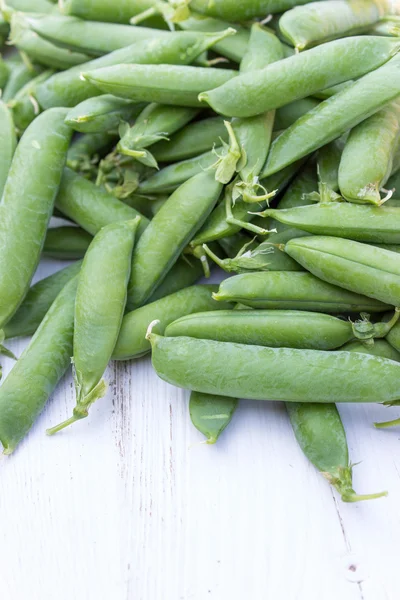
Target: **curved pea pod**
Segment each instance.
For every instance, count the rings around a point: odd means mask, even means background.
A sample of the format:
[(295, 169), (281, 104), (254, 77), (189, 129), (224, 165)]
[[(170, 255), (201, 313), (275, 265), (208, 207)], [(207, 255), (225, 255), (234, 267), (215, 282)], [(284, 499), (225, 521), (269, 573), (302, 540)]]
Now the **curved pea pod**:
[(312, 45), (341, 37), (362, 33), (366, 31), (391, 9), (388, 2), (365, 0), (353, 0), (349, 1), (343, 0), (326, 0), (321, 2), (311, 2), (304, 6), (297, 6), (286, 12), (279, 18), (279, 28), (284, 37), (295, 46), (298, 50), (302, 50)]
[[(168, 34), (170, 36), (146, 40), (118, 50), (53, 76), (39, 87), (35, 93), (39, 104), (45, 108), (58, 105), (72, 107), (92, 96), (101, 95), (96, 77), (106, 73), (119, 74), (116, 85), (108, 87), (114, 87), (115, 92), (107, 90), (104, 91), (120, 97), (125, 97), (121, 88), (125, 88), (124, 79), (127, 73), (124, 67), (124, 63), (135, 63), (148, 65), (140, 72), (145, 71), (150, 68), (150, 63), (154, 67), (161, 67), (158, 63), (162, 63), (165, 70), (169, 72), (168, 64), (187, 64), (191, 62), (200, 54), (214, 43), (221, 36), (198, 33), (180, 32)], [(215, 80), (221, 83), (227, 79), (222, 76), (215, 76)], [(83, 77), (84, 73), (90, 71), (90, 77)], [(214, 81), (211, 75), (209, 79), (203, 78), (205, 82), (209, 80)], [(222, 32), (222, 36), (227, 34)]]
[(83, 19), (89, 20), (118, 23), (128, 23), (133, 15), (137, 15), (154, 7), (156, 0), (135, 0), (133, 3), (132, 0), (123, 0), (113, 3), (108, 0), (63, 0), (60, 7), (62, 15), (74, 15)]
[(370, 343), (376, 337), (384, 337), (398, 320), (399, 312), (395, 314), (388, 323), (371, 324), (366, 317), (353, 323), (328, 315), (315, 312), (280, 310), (252, 310), (234, 311), (210, 311), (205, 313), (189, 314), (171, 323), (165, 330), (165, 336), (170, 337), (186, 336), (194, 338), (262, 346), (328, 350), (338, 348), (354, 338)]
[(189, 403), (189, 411), (191, 420), (196, 429), (206, 436), (206, 444), (215, 444), (222, 433), (231, 421), (238, 405), (238, 399), (221, 396), (204, 394), (197, 392), (191, 392)]
[(136, 236), (140, 236), (146, 227), (149, 221), (138, 213), (135, 209), (122, 202), (101, 188), (67, 168), (64, 171), (59, 191), (56, 200), (56, 207), (65, 215), (71, 219), (91, 235), (95, 235), (101, 228), (114, 222), (134, 219), (139, 215), (141, 219)]
[(204, 393), (257, 400), (273, 400), (291, 402), (315, 402), (322, 403), (345, 402), (397, 402), (400, 397), (399, 364), (391, 360), (354, 352), (340, 351), (330, 352), (315, 350), (265, 347), (197, 339), (188, 337), (164, 337), (151, 332), (151, 326), (147, 335), (152, 345), (152, 364), (159, 377), (176, 386)]
[(246, 51), (250, 35), (249, 30), (237, 23), (232, 23), (193, 13), (189, 18), (179, 22), (178, 24), (181, 29), (192, 31), (200, 31), (212, 33), (218, 32), (230, 27), (234, 28), (236, 32), (235, 36), (225, 38), (214, 45), (215, 52), (237, 63), (240, 63)]
[(17, 362), (0, 388), (0, 440), (4, 448), (4, 454), (11, 454), (26, 435), (36, 420), (59, 381), (69, 367), (73, 341), (75, 300), (78, 277), (75, 277), (64, 287), (48, 311), (30, 343)]
[(294, 161), (307, 155), (342, 135), (382, 108), (383, 105), (395, 99), (400, 93), (400, 59), (396, 56), (386, 64), (361, 78), (337, 94), (322, 102), (316, 107), (301, 117), (276, 138), (272, 144), (265, 170), (267, 176), (277, 172)]
[(122, 121), (128, 121), (133, 118), (137, 117), (143, 107), (134, 104), (129, 101), (110, 95), (102, 95), (84, 101), (73, 108), (69, 111), (66, 117), (66, 122), (73, 130), (85, 133), (99, 133), (117, 130)]
[(162, 140), (156, 143), (152, 149), (152, 153), (156, 160), (158, 161), (171, 163), (197, 157), (203, 153), (211, 151), (215, 146), (219, 146), (222, 140), (228, 142), (228, 132), (221, 117), (211, 117), (209, 118), (200, 120), (190, 124), (174, 134), (168, 139)]
[(60, 260), (74, 260), (83, 258), (92, 240), (92, 236), (84, 230), (78, 227), (68, 226), (48, 228), (43, 248), (43, 254), (48, 257), (54, 258)]
[[(236, 79), (202, 93), (199, 97), (201, 101), (206, 102), (217, 112), (226, 116), (247, 117), (280, 107), (299, 98), (304, 98), (320, 90), (363, 75), (387, 62), (400, 48), (399, 42), (390, 39), (371, 36), (360, 36), (333, 41), (318, 47), (271, 64), (257, 74), (249, 73), (240, 76)], [(333, 71), (331, 66), (334, 61), (336, 67)]]
[[(254, 0), (243, 2), (237, 2), (237, 0), (215, 0), (210, 3), (209, 0), (192, 0), (190, 4), (190, 8), (199, 13), (217, 17), (231, 19), (234, 21), (244, 21), (258, 17), (263, 17), (271, 13), (279, 13), (288, 9), (297, 3), (295, 0)], [(299, 3), (304, 3), (308, 0), (302, 0)]]
[[(216, 160), (216, 156), (215, 152), (211, 150), (193, 158), (169, 165), (154, 174), (140, 184), (138, 189), (139, 193), (146, 194), (172, 192), (192, 177), (201, 173), (215, 164)], [(216, 152), (220, 151), (217, 147)]]
[[(210, 172), (203, 172), (187, 181), (174, 192), (155, 216), (136, 246), (133, 255), (131, 279), (128, 288), (128, 307), (132, 309), (143, 305), (155, 290), (158, 284), (163, 279), (194, 235), (202, 225), (214, 207), (221, 193), (222, 185), (215, 180), (214, 173)], [(170, 224), (178, 222), (178, 227)]]
[(287, 104), (277, 109), (275, 115), (274, 130), (277, 131), (286, 129), (301, 117), (319, 105), (320, 101), (315, 98), (309, 97), (307, 98), (303, 98)]
[(223, 301), (238, 302), (253, 308), (292, 310), (302, 310), (331, 313), (356, 313), (360, 312), (373, 313), (390, 310), (390, 305), (340, 288), (322, 281), (310, 273), (297, 272), (261, 272), (238, 275), (228, 278), (220, 284), (218, 293), (214, 295), (214, 299)]
[(3, 192), (17, 143), (15, 127), (11, 113), (7, 106), (4, 102), (0, 102), (0, 138), (2, 141), (0, 149), (1, 154), (0, 157), (0, 199)]
[(349, 461), (349, 453), (346, 435), (341, 418), (335, 404), (302, 403), (288, 402), (286, 406), (295, 437), (305, 455), (316, 468), (339, 493), (344, 502), (354, 502), (379, 498), (387, 495), (387, 492), (363, 495), (359, 495), (353, 490), (352, 477), (352, 466)]
[(81, 260), (39, 281), (30, 288), (24, 300), (11, 320), (4, 326), (4, 333), (6, 339), (17, 337), (33, 335), (39, 327), (50, 307), (64, 287), (79, 273), (81, 265)]
[(72, 131), (64, 123), (66, 109), (54, 109), (41, 114), (25, 132), (15, 152), (6, 182), (0, 207), (0, 245), (2, 249), (0, 260), (0, 328), (13, 316), (28, 290), (30, 282), (37, 266), (44, 241), (49, 220), (52, 215), (55, 197), (59, 186)]
[(86, 62), (90, 59), (86, 54), (79, 52), (72, 52), (66, 49), (60, 48), (44, 39), (40, 37), (35, 33), (31, 31), (25, 14), (18, 12), (13, 12), (11, 19), (11, 24), (10, 43), (18, 48), (18, 50), (25, 53), (34, 61), (47, 67), (64, 70)]
[(94, 238), (84, 258), (80, 273), (75, 306), (73, 355), (74, 375), (77, 398), (72, 417), (46, 431), (50, 435), (54, 434), (80, 419), (87, 417), (90, 406), (98, 399), (105, 395), (108, 386), (102, 378), (114, 349), (121, 326), (127, 298), (127, 286), (130, 274), (132, 252), (135, 239), (135, 234), (139, 221), (138, 217), (133, 220), (110, 224), (102, 229)]
[(6, 84), (2, 91), (2, 101), (6, 103), (13, 99), (20, 89), (31, 80), (36, 77), (41, 70), (18, 59), (13, 58), (6, 62), (9, 67), (9, 76)]
[(398, 307), (400, 299), (400, 266), (397, 253), (358, 242), (327, 236), (313, 236), (290, 240), (285, 247), (285, 251), (312, 273), (322, 280), (356, 293), (362, 294)]
[[(156, 330), (163, 332), (168, 325), (184, 315), (218, 309), (218, 303), (212, 299), (212, 293), (219, 288), (214, 285), (194, 285), (186, 288), (149, 303), (144, 306), (126, 314), (123, 319), (117, 342), (112, 355), (113, 360), (127, 360), (140, 357), (151, 351), (150, 344), (145, 336), (149, 323), (156, 319), (160, 322)], [(227, 303), (221, 303), (221, 310), (234, 306)]]
[(132, 127), (125, 123), (120, 126), (120, 140), (117, 146), (117, 150), (121, 153), (132, 157), (145, 165), (158, 168), (157, 162), (152, 154), (145, 149), (159, 141), (168, 139), (169, 135), (182, 128), (198, 114), (198, 109), (176, 106), (171, 106), (153, 103), (145, 107), (138, 116)]
[(26, 129), (39, 113), (40, 109), (34, 97), (36, 86), (42, 82), (47, 80), (54, 72), (53, 70), (46, 70), (38, 75), (23, 86), (15, 95), (13, 99), (8, 102), (8, 106), (11, 108), (14, 123), (17, 130), (21, 133)]
[(400, 101), (396, 100), (390, 103), (385, 107), (358, 125), (351, 131), (343, 152), (339, 169), (339, 184), (342, 195), (351, 202), (368, 203), (379, 205), (383, 203), (387, 197), (381, 198), (381, 190), (391, 174), (394, 155), (397, 149), (400, 131)]
[[(141, 41), (168, 36), (170, 32), (152, 28), (117, 24), (108, 22), (93, 21), (80, 19), (73, 16), (55, 15), (38, 16), (30, 16), (26, 19), (30, 29), (43, 38), (59, 47), (86, 53), (92, 56), (99, 56)], [(220, 31), (227, 27), (223, 26), (215, 31)]]
[[(90, 87), (94, 86), (105, 93), (109, 93), (138, 102), (153, 102), (177, 106), (201, 107), (202, 105), (198, 98), (200, 91), (210, 86), (219, 86), (237, 75), (237, 71), (227, 69), (207, 68), (161, 64), (120, 64), (111, 67), (82, 72), (83, 79), (89, 83)], [(183, 80), (185, 85), (180, 85)]]
[(379, 244), (398, 244), (400, 240), (399, 224), (400, 220), (400, 207), (394, 206), (373, 207), (341, 202), (337, 202), (309, 205), (284, 210), (268, 209), (262, 214), (272, 217), (290, 227), (294, 227), (318, 235), (328, 235)]

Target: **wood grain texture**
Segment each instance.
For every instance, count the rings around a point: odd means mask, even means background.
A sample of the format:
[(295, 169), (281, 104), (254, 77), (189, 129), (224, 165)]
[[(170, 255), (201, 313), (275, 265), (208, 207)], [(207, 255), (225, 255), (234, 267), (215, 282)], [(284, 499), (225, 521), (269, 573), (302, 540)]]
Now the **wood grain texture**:
[[(191, 426), (188, 411), (188, 392), (174, 388), (157, 378), (148, 359), (110, 365), (106, 375), (110, 384), (107, 396), (92, 407), (90, 417), (52, 438), (45, 437), (45, 429), (69, 415), (75, 400), (71, 374), (66, 375), (32, 431), (13, 456), (0, 460), (0, 597), (9, 600), (236, 600), (396, 600), (399, 596), (397, 579), (400, 531), (400, 431), (375, 431), (372, 422), (400, 413), (400, 409), (385, 409), (379, 406), (345, 406), (341, 408), (353, 462), (363, 461), (354, 470), (355, 489), (361, 493), (389, 490), (388, 498), (366, 503), (344, 505), (298, 449), (283, 404), (242, 401), (232, 423), (213, 448), (200, 443), (203, 437)], [(62, 266), (54, 261), (43, 261), (36, 277), (40, 278)], [(12, 350), (20, 354), (28, 340), (11, 342)], [(5, 376), (13, 362), (2, 358)]]

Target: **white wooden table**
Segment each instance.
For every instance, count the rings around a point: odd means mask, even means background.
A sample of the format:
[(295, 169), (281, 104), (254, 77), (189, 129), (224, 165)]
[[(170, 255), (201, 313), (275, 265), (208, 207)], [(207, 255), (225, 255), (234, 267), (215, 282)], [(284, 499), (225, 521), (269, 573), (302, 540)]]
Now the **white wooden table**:
[[(201, 444), (202, 436), (192, 427), (188, 413), (188, 393), (158, 380), (147, 357), (136, 362), (113, 364), (106, 373), (110, 386), (107, 396), (92, 407), (90, 417), (50, 439), (44, 430), (70, 415), (75, 400), (71, 375), (65, 377), (28, 437), (13, 456), (0, 460), (0, 600), (397, 600), (400, 596), (400, 429), (376, 432), (371, 423), (388, 417), (388, 409), (376, 406), (346, 406), (341, 408), (353, 462), (363, 461), (354, 470), (354, 488), (361, 493), (389, 490), (389, 498), (350, 505), (343, 504), (303, 456), (296, 443), (283, 404), (242, 401), (232, 422), (215, 447)], [(61, 263), (46, 261), (40, 266), (36, 280), (61, 267)], [(9, 346), (19, 355), (28, 340), (15, 341)], [(2, 357), (5, 376), (13, 364)]]

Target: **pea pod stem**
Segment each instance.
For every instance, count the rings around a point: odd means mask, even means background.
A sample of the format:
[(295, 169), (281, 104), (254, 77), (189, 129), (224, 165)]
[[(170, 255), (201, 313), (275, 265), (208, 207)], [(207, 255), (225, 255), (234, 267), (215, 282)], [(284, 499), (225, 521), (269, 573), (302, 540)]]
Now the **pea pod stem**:
[(380, 429), (384, 429), (389, 428), (400, 425), (400, 418), (394, 420), (383, 422), (375, 422), (374, 424), (375, 428)]
[(352, 483), (352, 473), (353, 465), (349, 465), (348, 467), (338, 467), (337, 474), (333, 475), (332, 473), (322, 472), (322, 474), (328, 481), (339, 493), (343, 501), (350, 503), (381, 498), (387, 496), (388, 492), (386, 491), (378, 493), (368, 494), (358, 494), (353, 490)]

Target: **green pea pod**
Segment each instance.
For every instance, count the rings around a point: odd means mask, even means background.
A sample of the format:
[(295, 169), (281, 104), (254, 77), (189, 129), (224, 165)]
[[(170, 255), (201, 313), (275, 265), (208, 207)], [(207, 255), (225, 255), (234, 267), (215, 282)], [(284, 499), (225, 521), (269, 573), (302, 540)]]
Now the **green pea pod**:
[(301, 0), (298, 2), (295, 0), (254, 0), (243, 2), (237, 2), (237, 0), (214, 0), (212, 3), (207, 0), (192, 0), (190, 4), (190, 8), (197, 12), (215, 17), (232, 19), (234, 21), (244, 21), (259, 17), (264, 17), (269, 14), (278, 13), (284, 11), (298, 3), (303, 4), (308, 0)]
[(370, 344), (375, 337), (380, 338), (384, 337), (398, 320), (399, 312), (395, 314), (389, 322), (385, 323), (371, 324), (366, 317), (353, 323), (325, 314), (302, 311), (264, 310), (241, 310), (239, 311), (210, 311), (205, 313), (189, 314), (171, 323), (165, 330), (165, 336), (170, 337), (186, 336), (193, 338), (262, 346), (328, 350), (336, 349), (355, 338)]
[(88, 233), (79, 227), (63, 226), (48, 229), (43, 248), (43, 255), (60, 260), (74, 260), (83, 258), (92, 240), (92, 236)]
[(135, 209), (122, 202), (101, 188), (67, 168), (64, 171), (56, 201), (56, 207), (66, 216), (92, 235), (96, 235), (101, 228), (114, 222), (125, 220), (132, 220), (140, 215), (141, 219), (137, 233), (137, 237), (142, 234), (149, 221), (138, 213)]
[(184, 30), (195, 31), (200, 31), (212, 33), (218, 32), (230, 27), (234, 28), (236, 31), (235, 37), (228, 37), (220, 41), (214, 45), (215, 52), (237, 63), (240, 63), (246, 51), (250, 35), (248, 29), (236, 23), (234, 24), (209, 17), (198, 15), (193, 13), (189, 18), (178, 23), (179, 27)]
[(277, 172), (299, 158), (307, 155), (342, 135), (382, 108), (383, 105), (395, 99), (400, 94), (400, 59), (396, 56), (385, 65), (361, 78), (345, 89), (324, 101), (300, 118), (277, 138), (272, 144), (265, 170), (267, 175)]
[(69, 367), (73, 341), (75, 299), (78, 277), (75, 277), (64, 287), (50, 308), (28, 346), (19, 359), (0, 388), (0, 440), (4, 448), (4, 454), (11, 454), (26, 435), (36, 420), (59, 381)]
[(322, 281), (310, 273), (294, 272), (261, 272), (234, 276), (227, 279), (221, 283), (218, 293), (214, 295), (215, 300), (238, 302), (250, 307), (264, 309), (303, 310), (328, 313), (356, 313), (360, 312), (373, 313), (390, 310), (390, 305), (340, 288)]
[(72, 52), (66, 49), (60, 48), (44, 39), (40, 37), (30, 29), (26, 14), (18, 12), (13, 12), (11, 19), (10, 43), (17, 47), (21, 51), (27, 54), (33, 61), (41, 64), (47, 67), (64, 70), (87, 62), (89, 58), (86, 54), (79, 52)]
[(8, 64), (4, 61), (4, 60), (0, 55), (0, 89), (2, 90), (5, 86), (7, 82), (10, 73), (10, 69)]
[[(204, 222), (217, 202), (223, 186), (217, 182), (212, 172), (203, 172), (187, 181), (174, 192), (155, 216), (140, 239), (134, 251), (131, 277), (128, 288), (128, 306), (131, 310), (144, 304), (154, 291), (176, 261), (180, 254)], [(179, 228), (171, 227), (171, 223), (178, 219), (180, 224)], [(192, 203), (195, 197), (197, 202)]]
[[(264, 235), (268, 233), (267, 229), (263, 229), (258, 226), (252, 226), (251, 221), (255, 219), (254, 211), (261, 210), (267, 205), (265, 200), (258, 203), (250, 204), (238, 200), (233, 207), (232, 202), (231, 191), (228, 186), (225, 190), (225, 202), (218, 205), (212, 213), (202, 229), (198, 233), (191, 242), (191, 246), (194, 247), (235, 234), (244, 227), (254, 233)], [(278, 194), (286, 187), (303, 163), (296, 163), (272, 177), (262, 179), (261, 182), (266, 190), (274, 190)]]
[(228, 134), (222, 118), (218, 117), (211, 117), (209, 118), (200, 120), (190, 124), (174, 134), (168, 139), (157, 142), (152, 149), (152, 153), (157, 161), (166, 162), (170, 163), (184, 160), (194, 158), (205, 152), (210, 152), (215, 146), (219, 146), (221, 141), (228, 142)]
[(291, 403), (287, 402), (286, 406), (294, 434), (304, 454), (317, 469), (339, 493), (344, 502), (355, 502), (379, 498), (387, 495), (387, 492), (363, 495), (359, 495), (353, 490), (352, 477), (353, 466), (349, 461), (349, 451), (345, 432), (341, 418), (335, 404), (301, 403)]
[(96, 165), (99, 157), (109, 149), (115, 140), (116, 136), (107, 132), (103, 132), (96, 134), (84, 134), (78, 137), (71, 143), (67, 156), (67, 166), (72, 169), (90, 177), (96, 170)]
[(0, 328), (13, 316), (28, 290), (30, 282), (38, 264), (49, 220), (52, 214), (55, 197), (59, 186), (72, 131), (63, 123), (66, 111), (62, 109), (53, 109), (42, 114), (31, 124), (22, 137), (14, 155), (5, 186), (0, 207), (0, 245), (2, 249), (0, 257)]
[(158, 168), (157, 162), (154, 157), (146, 148), (161, 140), (167, 140), (168, 136), (182, 128), (198, 114), (198, 109), (175, 106), (170, 106), (154, 103), (145, 107), (138, 116), (132, 128), (126, 123), (122, 124), (120, 128), (120, 133), (121, 139), (117, 146), (117, 150), (121, 153), (129, 156), (148, 166)]
[(400, 132), (400, 100), (395, 100), (355, 127), (351, 132), (344, 148), (339, 170), (339, 184), (342, 195), (351, 202), (370, 203), (380, 206), (388, 197), (382, 199), (380, 191), (390, 176), (392, 169), (394, 155), (397, 149)]
[(215, 152), (219, 151), (218, 147), (215, 151), (208, 151), (203, 154), (168, 166), (162, 169), (144, 181), (140, 183), (138, 191), (143, 194), (155, 194), (174, 191), (182, 184), (192, 177), (201, 173), (215, 164), (216, 158)]
[(8, 105), (12, 111), (13, 120), (18, 131), (22, 133), (36, 117), (40, 113), (40, 108), (34, 98), (36, 86), (45, 81), (53, 74), (54, 70), (46, 70), (35, 77), (27, 83), (17, 92), (12, 100), (8, 102)]
[[(109, 93), (138, 102), (154, 102), (165, 104), (194, 107), (201, 107), (202, 105), (198, 98), (200, 91), (209, 86), (219, 86), (237, 75), (237, 71), (225, 69), (207, 68), (161, 64), (122, 64), (115, 66), (82, 73), (84, 80), (90, 83), (90, 87), (94, 86), (105, 93)], [(185, 81), (185, 85), (181, 86), (181, 81)]]
[[(285, 348), (273, 348), (183, 337), (163, 337), (152, 332), (150, 326), (147, 336), (152, 346), (152, 364), (159, 377), (176, 386), (204, 393), (257, 400), (272, 400), (289, 402), (324, 403), (343, 402), (394, 403), (400, 399), (400, 364), (387, 359), (353, 352), (339, 351), (332, 352)], [(235, 378), (229, 375), (235, 373)]]
[(360, 241), (380, 244), (398, 244), (400, 240), (399, 224), (400, 220), (400, 207), (396, 206), (379, 207), (358, 205), (349, 203), (334, 203), (315, 204), (283, 210), (269, 209), (265, 210), (263, 214), (272, 217), (290, 227), (295, 227), (313, 234), (348, 238)]
[[(307, 97), (320, 90), (354, 78), (360, 77), (366, 73), (381, 66), (397, 53), (400, 47), (399, 41), (371, 36), (360, 36), (333, 41), (318, 47), (273, 63), (257, 74), (249, 73), (240, 76), (236, 79), (202, 93), (199, 98), (202, 102), (206, 102), (217, 112), (226, 116), (247, 117), (278, 108), (297, 99)], [(337, 66), (334, 70), (330, 67), (333, 63)]]
[(339, 167), (347, 136), (343, 136), (323, 147), (319, 150), (317, 155), (318, 187), (319, 190), (318, 195), (310, 194), (309, 199), (314, 199), (320, 202), (328, 202), (340, 200), (339, 189)]
[(12, 100), (21, 88), (30, 81), (38, 74), (39, 70), (31, 65), (21, 61), (13, 59), (7, 62), (10, 70), (9, 76), (6, 84), (2, 92), (2, 98), (3, 102), (7, 103)]
[(85, 133), (99, 133), (117, 130), (121, 122), (136, 118), (142, 109), (142, 105), (136, 105), (127, 100), (121, 99), (111, 95), (102, 95), (84, 101), (73, 108), (67, 113), (66, 122), (73, 130)]
[(173, 266), (164, 279), (160, 283), (148, 300), (146, 305), (166, 297), (192, 285), (199, 281), (204, 274), (202, 265), (200, 260), (194, 259), (189, 256), (181, 256)]
[(80, 419), (87, 417), (90, 406), (98, 399), (104, 396), (108, 386), (102, 378), (113, 352), (120, 330), (126, 303), (128, 282), (130, 274), (132, 252), (135, 240), (135, 233), (139, 223), (138, 217), (132, 221), (124, 221), (106, 226), (95, 236), (84, 258), (80, 273), (75, 306), (73, 357), (74, 375), (77, 399), (72, 417), (46, 431), (50, 435), (56, 433)]
[(191, 420), (196, 429), (205, 435), (207, 444), (215, 444), (223, 431), (229, 425), (238, 406), (238, 399), (221, 396), (211, 395), (195, 392), (191, 392), (189, 403), (189, 410)]
[(82, 19), (107, 22), (122, 23), (128, 23), (133, 15), (137, 15), (152, 8), (156, 2), (155, 0), (135, 0), (133, 3), (132, 0), (119, 0), (118, 3), (112, 3), (108, 0), (62, 0), (60, 7), (61, 13), (65, 15), (74, 15)]
[(7, 106), (4, 102), (0, 102), (0, 138), (2, 141), (0, 151), (1, 151), (0, 162), (0, 198), (1, 198), (7, 178), (10, 167), (17, 143), (15, 127), (11, 113)]
[[(159, 63), (164, 63), (164, 70), (171, 72), (167, 64), (187, 64), (191, 62), (200, 54), (222, 36), (229, 35), (231, 31), (213, 35), (186, 32), (172, 33), (165, 37), (146, 40), (121, 49), (63, 72), (55, 75), (37, 88), (36, 95), (39, 104), (45, 108), (59, 105), (71, 107), (93, 96), (101, 95), (96, 78), (105, 73), (115, 74), (119, 73), (123, 79), (118, 79), (117, 85), (104, 86), (114, 89), (116, 93), (107, 89), (104, 93), (110, 93), (117, 96), (126, 97), (121, 91), (126, 74), (124, 63), (138, 63), (134, 66), (140, 67), (140, 63), (146, 65), (143, 69), (150, 77), (151, 83), (150, 63), (154, 67), (160, 69)], [(218, 75), (200, 78), (199, 85), (211, 81), (215, 81), (219, 84), (227, 79), (227, 74), (223, 75), (224, 71), (218, 70)], [(83, 77), (84, 73), (90, 71), (90, 77)], [(230, 77), (236, 72), (227, 71)], [(214, 70), (203, 69), (208, 72)]]
[(11, 320), (4, 326), (4, 332), (6, 339), (17, 337), (33, 335), (39, 327), (50, 307), (67, 283), (75, 277), (80, 272), (81, 262), (79, 261), (39, 281), (30, 288), (24, 300)]
[(283, 130), (289, 127), (301, 117), (320, 104), (320, 103), (316, 98), (311, 97), (300, 99), (281, 107), (276, 110), (274, 126), (275, 131)]
[(354, 82), (353, 80), (349, 80), (340, 84), (335, 85), (315, 93), (314, 98), (320, 99), (324, 100), (338, 93), (348, 87), (352, 85)]
[[(195, 285), (166, 296), (133, 311), (125, 314), (117, 342), (112, 356), (113, 360), (127, 360), (140, 357), (151, 351), (150, 344), (145, 336), (149, 323), (156, 319), (160, 322), (156, 330), (163, 332), (169, 324), (184, 315), (219, 309), (218, 304), (210, 295), (217, 290), (219, 286), (207, 285)], [(226, 309), (233, 305), (221, 303), (221, 309)]]
[(365, 32), (383, 16), (390, 11), (390, 3), (383, 0), (332, 0), (327, 0), (320, 2), (312, 2), (304, 6), (296, 6), (282, 15), (279, 21), (279, 29), (287, 40), (293, 44), (298, 51), (313, 45), (349, 35), (353, 35)]
[(395, 306), (399, 306), (400, 292), (400, 267), (397, 253), (358, 242), (327, 236), (313, 236), (290, 240), (285, 247), (285, 251), (312, 273), (322, 280), (359, 294), (363, 294), (367, 296)]
[[(116, 24), (108, 22), (96, 22), (81, 19), (71, 16), (48, 15), (40, 17), (32, 16), (27, 17), (26, 21), (31, 30), (46, 40), (57, 46), (71, 50), (86, 53), (91, 56), (100, 56), (139, 42), (146, 40), (165, 37), (169, 35), (168, 31), (144, 27)], [(215, 31), (222, 31), (227, 26), (223, 26)]]

